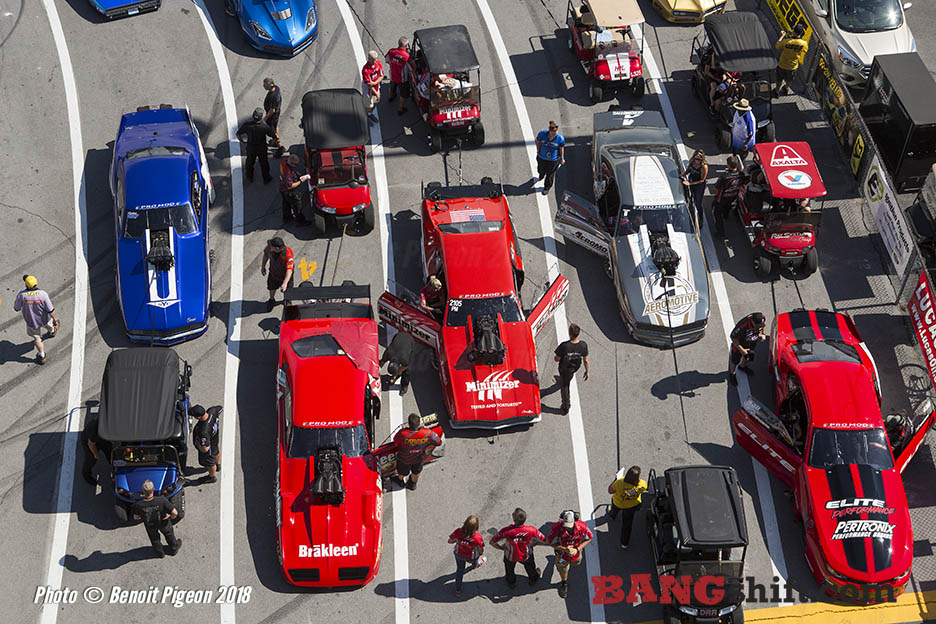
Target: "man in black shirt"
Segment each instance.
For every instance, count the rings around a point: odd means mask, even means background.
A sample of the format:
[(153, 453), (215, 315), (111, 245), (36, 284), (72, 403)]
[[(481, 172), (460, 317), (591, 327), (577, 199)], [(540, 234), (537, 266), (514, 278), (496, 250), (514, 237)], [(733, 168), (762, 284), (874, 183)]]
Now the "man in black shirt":
[(580, 328), (577, 324), (573, 323), (569, 325), (569, 335), (570, 339), (558, 345), (555, 351), (554, 359), (558, 364), (561, 399), (561, 409), (563, 414), (568, 414), (570, 407), (570, 398), (569, 387), (574, 375), (584, 362), (584, 380), (588, 380), (589, 372), (588, 346), (584, 341), (579, 340)]
[(219, 420), (223, 409), (220, 405), (211, 407), (207, 409), (200, 405), (194, 405), (189, 410), (190, 415), (198, 420), (193, 430), (193, 443), (198, 452), (199, 465), (208, 469), (208, 474), (203, 482), (212, 483), (217, 482), (216, 473), (221, 468), (220, 459)]
[(263, 86), (267, 93), (264, 99), (263, 106), (265, 113), (264, 120), (274, 132), (275, 138), (270, 141), (270, 146), (276, 148), (274, 155), (275, 158), (280, 158), (285, 151), (280, 141), (278, 133), (278, 123), (280, 116), (282, 101), (281, 92), (271, 76), (263, 79)]
[(729, 377), (732, 385), (737, 385), (736, 368), (743, 370), (749, 375), (753, 375), (753, 370), (746, 365), (754, 359), (756, 346), (761, 341), (766, 340), (765, 328), (766, 322), (764, 313), (756, 312), (748, 315), (739, 321), (730, 334), (731, 344), (729, 363)]
[[(171, 520), (177, 516), (178, 512), (169, 500), (162, 496), (154, 496), (154, 483), (147, 479), (142, 486), (143, 499), (138, 501), (132, 505), (131, 510), (134, 518), (142, 520), (147, 533), (151, 541), (152, 546), (158, 557), (162, 558), (166, 554), (175, 555), (181, 547), (182, 540), (175, 537)], [(160, 536), (160, 532), (165, 536), (169, 551), (164, 551)]]
[(96, 417), (90, 417), (86, 419), (84, 428), (81, 434), (81, 438), (85, 449), (82, 473), (83, 478), (92, 486), (97, 484), (97, 480), (93, 472), (93, 469), (96, 463), (102, 456), (106, 461), (110, 461), (110, 456), (112, 448), (111, 443), (101, 438), (98, 432), (98, 421)]
[(394, 383), (400, 378), (400, 396), (406, 395), (410, 381), (410, 373), (409, 369), (413, 348), (413, 340), (410, 335), (399, 330), (395, 335), (379, 361), (380, 367), (389, 361), (388, 372), (390, 376), (389, 385)]
[(236, 134), (240, 142), (246, 146), (246, 155), (245, 170), (248, 183), (253, 182), (253, 172), (254, 162), (259, 158), (261, 171), (265, 185), (272, 180), (267, 155), (267, 138), (278, 140), (275, 134), (268, 124), (263, 121), (264, 113), (263, 109), (258, 108), (253, 112), (252, 121), (245, 122), (238, 130)]
[(716, 182), (715, 188), (716, 192), (712, 207), (715, 226), (715, 235), (724, 237), (724, 222), (725, 216), (729, 209), (735, 205), (743, 178), (743, 173), (741, 169), (739, 160), (735, 155), (727, 158), (727, 170)]

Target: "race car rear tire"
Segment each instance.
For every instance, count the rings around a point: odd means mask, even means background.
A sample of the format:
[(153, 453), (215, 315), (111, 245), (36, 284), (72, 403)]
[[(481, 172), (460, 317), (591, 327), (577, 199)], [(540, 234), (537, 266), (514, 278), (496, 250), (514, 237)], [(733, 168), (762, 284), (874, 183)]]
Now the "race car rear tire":
[(806, 254), (802, 265), (804, 274), (809, 275), (813, 274), (818, 268), (818, 252), (814, 247)]
[(766, 278), (771, 274), (773, 266), (772, 259), (765, 253), (759, 252), (755, 254), (754, 265), (754, 270), (756, 275), (761, 278)]
[(638, 98), (643, 96), (645, 92), (646, 88), (646, 82), (644, 76), (639, 77), (632, 80), (631, 88), (633, 95)]
[(603, 98), (603, 92), (601, 88), (593, 84), (589, 84), (589, 95), (590, 99), (593, 104), (600, 102)]
[(485, 133), (483, 124), (479, 121), (472, 127), (471, 134), (472, 142), (474, 146), (479, 147), (484, 144), (485, 138)]
[(362, 231), (366, 232), (370, 232), (374, 229), (376, 221), (375, 220), (375, 208), (371, 202), (364, 210), (363, 219), (363, 224)]
[(325, 234), (327, 227), (326, 221), (323, 215), (315, 214), (313, 216), (313, 229), (316, 234)]
[(730, 148), (731, 144), (731, 135), (730, 131), (722, 126), (719, 126), (716, 130), (716, 142), (718, 147), (722, 150), (726, 150)]
[(118, 500), (115, 504), (114, 510), (116, 518), (119, 523), (124, 524), (128, 523), (130, 518), (129, 507), (124, 503)]
[(430, 129), (429, 134), (429, 145), (430, 149), (433, 153), (437, 153), (441, 151), (442, 143), (442, 139), (441, 134), (438, 130), (434, 129)]

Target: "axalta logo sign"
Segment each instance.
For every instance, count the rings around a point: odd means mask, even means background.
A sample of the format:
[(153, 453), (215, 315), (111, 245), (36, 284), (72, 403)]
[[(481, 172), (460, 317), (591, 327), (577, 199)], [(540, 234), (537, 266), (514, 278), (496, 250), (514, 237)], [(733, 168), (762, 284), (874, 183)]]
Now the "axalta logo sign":
[(316, 545), (312, 546), (300, 545), (298, 556), (310, 558), (356, 556), (358, 552), (359, 545), (342, 546), (326, 545)]
[(501, 400), (503, 390), (512, 390), (517, 388), (521, 384), (519, 380), (508, 378), (512, 371), (508, 370), (493, 373), (489, 375), (484, 379), (479, 381), (466, 381), (466, 392), (478, 392), (478, 401), (497, 401)]
[(770, 167), (784, 167), (805, 166), (809, 163), (801, 157), (792, 147), (784, 144), (780, 144), (775, 146), (772, 153), (770, 163)]

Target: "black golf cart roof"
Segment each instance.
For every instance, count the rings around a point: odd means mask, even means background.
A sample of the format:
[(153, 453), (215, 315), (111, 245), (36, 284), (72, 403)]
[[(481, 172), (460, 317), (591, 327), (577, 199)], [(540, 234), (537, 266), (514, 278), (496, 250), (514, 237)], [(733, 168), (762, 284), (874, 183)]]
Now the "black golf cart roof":
[(704, 23), (705, 32), (714, 49), (718, 66), (729, 72), (752, 73), (775, 70), (777, 62), (774, 53), (774, 49), (756, 13), (732, 11), (721, 14), (709, 16)]
[(369, 129), (362, 96), (359, 90), (351, 88), (334, 88), (307, 92), (302, 99), (302, 124), (306, 145), (311, 149), (338, 149), (365, 145), (370, 142)]
[(440, 74), (477, 69), (479, 65), (467, 28), (463, 25), (451, 25), (417, 30), (413, 36), (419, 40), (420, 49), (424, 52), (430, 74)]
[(172, 349), (160, 347), (139, 347), (112, 351), (107, 360), (103, 376), (98, 423), (99, 434), (103, 439), (114, 442), (161, 441), (172, 437), (176, 429), (175, 410), (180, 380), (180, 358)]
[(921, 58), (915, 53), (879, 55), (874, 59), (897, 95), (911, 120), (916, 125), (928, 125), (936, 123), (936, 108), (933, 104), (936, 99), (936, 85)]
[(748, 544), (746, 525), (737, 476), (733, 468), (721, 466), (698, 465), (666, 469), (665, 478), (680, 541), (684, 547), (705, 550), (744, 546)]

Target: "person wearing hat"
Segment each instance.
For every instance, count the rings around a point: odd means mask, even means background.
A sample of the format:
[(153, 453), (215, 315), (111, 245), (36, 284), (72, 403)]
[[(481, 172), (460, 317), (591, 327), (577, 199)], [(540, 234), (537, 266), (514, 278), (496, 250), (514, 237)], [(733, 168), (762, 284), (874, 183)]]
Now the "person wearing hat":
[(382, 64), (379, 60), (379, 56), (376, 51), (372, 50), (368, 52), (368, 57), (365, 64), (362, 68), (362, 88), (365, 98), (368, 103), (367, 113), (373, 121), (372, 115), (375, 108), (380, 99), (380, 84), (384, 78), (384, 74)]
[(406, 394), (410, 381), (410, 373), (409, 369), (413, 350), (413, 338), (405, 332), (398, 331), (393, 338), (379, 361), (380, 367), (388, 362), (389, 384), (395, 383), (400, 378), (400, 397)]
[(732, 126), (732, 153), (740, 159), (742, 167), (748, 152), (755, 146), (756, 120), (749, 102), (746, 98), (742, 98), (732, 103), (734, 110)]
[(568, 590), (568, 577), (570, 566), (579, 565), (582, 560), (582, 553), (594, 537), (584, 522), (579, 519), (579, 514), (571, 510), (565, 510), (560, 514), (559, 521), (553, 524), (547, 539), (548, 544), (553, 547), (556, 555), (555, 567), (560, 577), (560, 585), (558, 591), (560, 598), (566, 598)]
[(445, 303), (445, 297), (441, 282), (436, 275), (430, 275), (425, 286), (420, 290), (420, 308), (424, 311), (440, 319), (443, 315), (443, 310)]
[(212, 483), (217, 482), (216, 473), (221, 467), (220, 438), (219, 434), (220, 424), (220, 418), (223, 408), (219, 405), (213, 406), (206, 409), (200, 405), (195, 405), (189, 408), (189, 415), (198, 420), (193, 429), (193, 443), (198, 452), (199, 465), (208, 469), (208, 473), (203, 482)]
[(264, 120), (274, 132), (275, 138), (270, 141), (270, 147), (276, 148), (274, 155), (275, 158), (281, 158), (285, 150), (279, 139), (278, 126), (282, 104), (282, 98), (280, 89), (275, 83), (272, 77), (263, 78), (263, 87), (267, 92), (263, 102), (264, 114)]
[(766, 322), (764, 313), (756, 312), (748, 315), (739, 321), (730, 334), (731, 344), (729, 362), (729, 377), (732, 385), (737, 385), (736, 368), (740, 368), (749, 375), (753, 375), (753, 370), (747, 365), (754, 359), (756, 345), (767, 338), (765, 331)]
[(564, 155), (565, 138), (559, 132), (559, 126), (555, 121), (549, 120), (547, 130), (542, 130), (536, 135), (537, 165), (538, 180), (545, 180), (542, 194), (547, 195), (554, 182), (555, 174), (561, 164), (565, 164)]
[(306, 222), (302, 210), (302, 183), (309, 179), (309, 175), (303, 173), (300, 167), (300, 159), (298, 155), (292, 154), (280, 163), (280, 191), (282, 199), (282, 209), (284, 225), (288, 220), (295, 219), (300, 226)]
[(791, 92), (789, 86), (793, 81), (796, 71), (803, 61), (808, 50), (808, 42), (804, 39), (805, 29), (804, 23), (800, 22), (793, 29), (792, 36), (785, 31), (780, 31), (780, 36), (775, 45), (776, 49), (781, 50), (777, 68), (777, 85), (773, 93), (774, 97)]
[(263, 108), (258, 108), (253, 111), (252, 119), (241, 125), (236, 134), (240, 142), (245, 145), (246, 151), (245, 173), (248, 183), (253, 182), (253, 170), (255, 161), (259, 159), (261, 171), (265, 185), (272, 180), (267, 155), (267, 139), (278, 141), (277, 137), (272, 128), (263, 120), (265, 114)]
[[(267, 275), (267, 286), (269, 293), (269, 298), (267, 302), (268, 310), (272, 310), (275, 303), (275, 294), (277, 290), (284, 293), (287, 288), (293, 286), (294, 258), (293, 250), (286, 246), (281, 237), (275, 237), (269, 240), (264, 250), (261, 266), (261, 275)], [(267, 273), (267, 266), (269, 262), (269, 276)]]
[(50, 298), (46, 291), (38, 288), (38, 282), (36, 277), (31, 275), (23, 275), (25, 288), (17, 293), (13, 307), (14, 311), (21, 311), (26, 325), (26, 332), (33, 340), (37, 351), (36, 362), (41, 365), (47, 361), (42, 337), (43, 328), (48, 331), (46, 337), (51, 338), (55, 336), (60, 325)]

